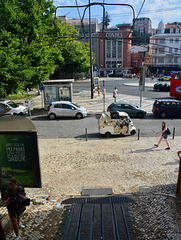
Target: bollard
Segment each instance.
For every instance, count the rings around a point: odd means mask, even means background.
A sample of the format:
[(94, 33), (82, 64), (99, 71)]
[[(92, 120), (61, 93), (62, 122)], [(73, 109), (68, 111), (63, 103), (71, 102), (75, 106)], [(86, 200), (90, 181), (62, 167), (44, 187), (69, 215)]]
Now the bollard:
[(140, 133), (140, 129), (138, 129), (138, 141), (139, 139)]
[(171, 139), (174, 139), (175, 133), (175, 126), (173, 129), (173, 138)]
[(86, 140), (87, 142), (87, 127), (85, 130)]

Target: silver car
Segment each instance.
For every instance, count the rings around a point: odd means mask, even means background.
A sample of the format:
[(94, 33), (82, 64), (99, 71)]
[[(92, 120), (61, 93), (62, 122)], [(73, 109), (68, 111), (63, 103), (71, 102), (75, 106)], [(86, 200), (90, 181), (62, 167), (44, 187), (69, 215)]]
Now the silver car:
[(18, 115), (24, 115), (28, 114), (28, 110), (27, 107), (26, 107), (22, 105), (20, 105), (16, 103), (11, 100), (3, 100), (5, 101), (0, 101), (1, 106), (2, 106), (7, 109), (9, 109), (9, 112), (8, 110), (7, 114)]
[(78, 119), (80, 119), (87, 116), (87, 110), (83, 107), (81, 107), (75, 104), (68, 101), (56, 101), (51, 103), (48, 109), (48, 115), (49, 119), (53, 120), (54, 119), (57, 117), (74, 117)]

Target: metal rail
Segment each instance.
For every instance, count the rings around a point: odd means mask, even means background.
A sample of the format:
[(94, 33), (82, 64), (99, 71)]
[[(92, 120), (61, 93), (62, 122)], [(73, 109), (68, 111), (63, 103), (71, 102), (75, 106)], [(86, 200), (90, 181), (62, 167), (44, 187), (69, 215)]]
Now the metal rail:
[(83, 239), (95, 240), (99, 239), (104, 240), (132, 240), (131, 235), (129, 229), (129, 225), (127, 221), (125, 210), (123, 204), (113, 203), (110, 197), (110, 203), (102, 204), (103, 203), (97, 204), (76, 204), (72, 206), (67, 223), (65, 233), (63, 234), (63, 238), (59, 238), (57, 239), (70, 240), (85, 240)]

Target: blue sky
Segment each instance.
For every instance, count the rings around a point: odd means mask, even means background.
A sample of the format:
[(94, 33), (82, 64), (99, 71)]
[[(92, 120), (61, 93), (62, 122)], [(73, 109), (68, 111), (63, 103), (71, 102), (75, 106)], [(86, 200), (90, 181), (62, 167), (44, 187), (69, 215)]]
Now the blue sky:
[[(144, 5), (138, 17), (148, 17), (151, 19), (153, 28), (157, 28), (159, 22), (162, 20), (166, 23), (170, 22), (174, 22), (176, 21), (181, 22), (181, 0), (144, 0), (130, 0), (124, 1), (126, 0), (90, 0), (91, 3), (96, 3), (94, 2), (103, 3), (122, 4), (129, 4), (133, 6), (135, 13), (136, 18), (139, 11), (144, 1)], [(105, 10), (107, 11), (111, 18), (111, 26), (115, 26), (116, 24), (127, 23), (132, 23), (133, 14), (131, 8), (115, 5), (117, 6), (105, 6)], [(78, 12), (77, 8), (70, 8), (66, 7), (64, 8), (58, 9), (57, 14), (58, 16), (62, 15), (66, 15), (70, 19), (75, 18), (79, 18), (79, 13), (81, 18), (83, 13), (84, 8), (79, 8), (79, 12)], [(89, 4), (89, 0), (54, 0), (54, 4), (57, 8), (57, 6), (76, 6), (76, 2), (80, 6)], [(102, 13), (103, 11), (101, 6), (92, 6), (91, 9), (91, 17), (96, 18), (101, 22), (102, 18)], [(88, 17), (88, 11), (87, 9), (85, 17)]]

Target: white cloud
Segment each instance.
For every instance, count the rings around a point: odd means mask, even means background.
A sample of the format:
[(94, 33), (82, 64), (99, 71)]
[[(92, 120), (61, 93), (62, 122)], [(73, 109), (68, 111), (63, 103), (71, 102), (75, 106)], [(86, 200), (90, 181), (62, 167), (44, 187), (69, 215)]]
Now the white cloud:
[[(162, 20), (166, 23), (168, 22), (181, 21), (180, 12), (181, 5), (180, 0), (146, 0), (144, 5), (139, 16), (140, 17), (147, 17), (151, 19), (153, 28), (156, 28), (159, 22)], [(105, 6), (106, 10), (111, 17), (112, 21), (111, 20), (111, 25), (114, 25), (119, 24), (124, 22), (131, 23), (132, 23), (132, 20), (133, 16), (131, 8), (127, 7), (111, 6)], [(105, 3), (121, 3), (128, 4), (132, 5), (135, 11), (135, 15), (136, 17), (142, 5), (143, 1), (144, 0), (104, 0)], [(61, 5), (64, 6), (71, 6), (69, 5), (75, 6), (75, 0), (55, 0), (54, 3), (55, 6)], [(102, 19), (102, 8), (99, 6), (94, 6), (96, 7), (92, 7), (92, 17), (95, 17), (99, 19), (99, 20)], [(89, 3), (89, 0), (77, 0), (78, 5), (85, 5)], [(71, 17), (76, 16), (77, 16), (77, 9), (71, 9)], [(91, 3), (96, 2), (103, 3), (103, 0), (90, 0)], [(68, 11), (64, 8), (64, 12)], [(84, 9), (80, 9), (81, 11)], [(63, 11), (62, 9), (61, 12)]]

